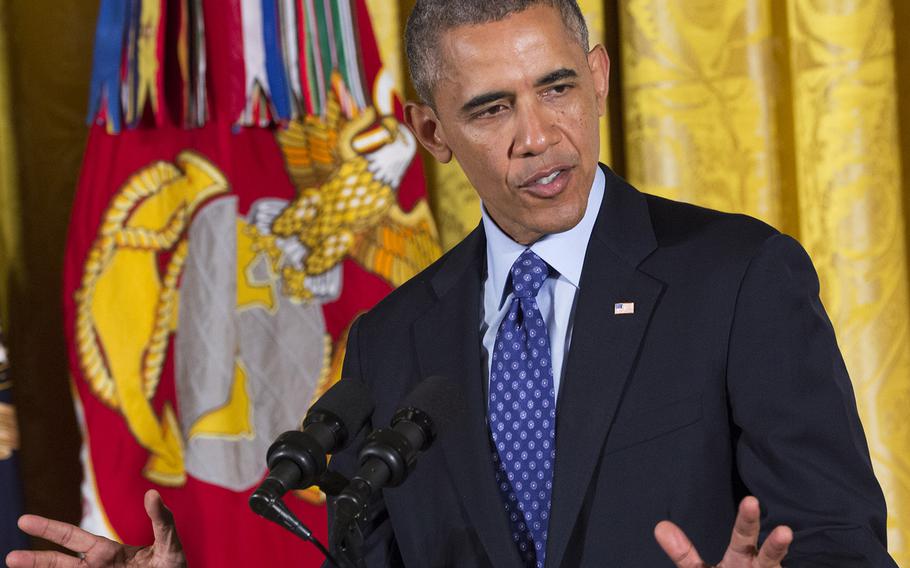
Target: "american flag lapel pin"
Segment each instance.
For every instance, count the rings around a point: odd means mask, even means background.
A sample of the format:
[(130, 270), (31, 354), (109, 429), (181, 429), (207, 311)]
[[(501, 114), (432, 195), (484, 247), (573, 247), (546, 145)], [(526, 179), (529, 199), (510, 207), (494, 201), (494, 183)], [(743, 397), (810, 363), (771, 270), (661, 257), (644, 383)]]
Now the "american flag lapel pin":
[(623, 303), (614, 303), (614, 315), (619, 315), (634, 314), (635, 308), (634, 302), (627, 302)]

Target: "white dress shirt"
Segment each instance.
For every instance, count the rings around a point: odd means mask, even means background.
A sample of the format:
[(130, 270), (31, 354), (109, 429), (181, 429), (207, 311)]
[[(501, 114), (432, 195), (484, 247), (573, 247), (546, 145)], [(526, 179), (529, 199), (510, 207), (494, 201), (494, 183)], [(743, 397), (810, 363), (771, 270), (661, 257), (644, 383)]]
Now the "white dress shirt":
[(537, 294), (537, 304), (546, 323), (550, 341), (555, 391), (558, 397), (560, 382), (571, 340), (575, 303), (588, 242), (604, 196), (605, 177), (601, 169), (597, 168), (583, 218), (577, 225), (564, 232), (546, 235), (528, 247), (516, 242), (501, 230), (482, 206), (482, 220), (486, 236), (487, 275), (483, 285), (483, 301), (481, 307), (481, 330), (484, 370), (488, 387), (494, 341), (500, 325), (507, 312), (513, 296), (510, 288), (505, 295), (511, 268), (523, 251), (529, 248), (554, 270)]

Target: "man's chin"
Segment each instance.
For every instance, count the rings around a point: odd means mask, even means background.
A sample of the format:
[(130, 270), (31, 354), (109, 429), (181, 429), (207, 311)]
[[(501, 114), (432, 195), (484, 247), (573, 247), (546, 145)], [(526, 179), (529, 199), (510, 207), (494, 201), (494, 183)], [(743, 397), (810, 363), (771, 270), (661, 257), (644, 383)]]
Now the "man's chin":
[(579, 215), (563, 216), (552, 216), (544, 220), (539, 223), (535, 224), (534, 231), (542, 236), (561, 233), (568, 231), (578, 225), (584, 216), (584, 210)]

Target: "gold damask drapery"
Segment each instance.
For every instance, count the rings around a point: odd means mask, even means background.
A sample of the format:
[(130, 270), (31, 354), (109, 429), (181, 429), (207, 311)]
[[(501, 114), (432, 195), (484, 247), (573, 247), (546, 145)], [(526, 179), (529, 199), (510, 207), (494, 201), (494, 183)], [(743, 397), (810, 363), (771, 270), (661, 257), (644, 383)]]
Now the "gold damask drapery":
[[(644, 191), (721, 210), (753, 214), (802, 241), (818, 269), (824, 303), (832, 320), (852, 378), (872, 457), (889, 506), (889, 547), (900, 565), (910, 566), (910, 313), (906, 224), (910, 218), (907, 185), (902, 182), (901, 154), (909, 155), (910, 127), (901, 131), (898, 116), (901, 87), (910, 85), (910, 64), (895, 32), (910, 25), (910, 9), (899, 0), (608, 0), (604, 2), (580, 1), (596, 41), (606, 41), (613, 63), (610, 139), (615, 143), (604, 150), (604, 159)], [(430, 166), (431, 192), (445, 244), (450, 246), (476, 225), (479, 216), (476, 198), (456, 165)]]
[(797, 237), (805, 245), (819, 272), (823, 301), (833, 322), (853, 382), (873, 461), (889, 506), (889, 547), (900, 565), (910, 565), (910, 324), (908, 265), (905, 225), (910, 211), (904, 201), (900, 155), (895, 31), (900, 29), (891, 0), (789, 0), (785, 3), (756, 0), (694, 0), (678, 2), (629, 0), (620, 3), (623, 114), (627, 177), (642, 190), (711, 207), (754, 215)]
[(8, 62), (9, 49), (8, 44), (6, 14), (0, 10), (0, 327), (9, 325), (7, 306), (9, 299), (10, 284), (13, 279), (21, 280), (20, 235), (20, 224), (17, 185), (15, 142), (14, 138), (10, 100), (11, 90)]

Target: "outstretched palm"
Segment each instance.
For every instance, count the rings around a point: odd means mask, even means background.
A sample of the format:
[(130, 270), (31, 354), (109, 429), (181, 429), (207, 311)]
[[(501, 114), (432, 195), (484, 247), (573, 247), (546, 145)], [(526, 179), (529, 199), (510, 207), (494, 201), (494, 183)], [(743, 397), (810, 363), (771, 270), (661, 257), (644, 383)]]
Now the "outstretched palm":
[(144, 505), (152, 524), (155, 540), (151, 546), (129, 546), (89, 533), (71, 524), (33, 515), (25, 515), (19, 519), (19, 527), (28, 534), (48, 540), (75, 552), (80, 556), (72, 556), (52, 551), (14, 551), (7, 556), (6, 561), (9, 568), (39, 568), (50, 567), (57, 568), (116, 567), (185, 568), (186, 562), (175, 526), (173, 516), (165, 506), (161, 497), (156, 491), (150, 490), (145, 494)]
[[(760, 528), (760, 510), (758, 500), (753, 497), (746, 497), (740, 504), (739, 509), (734, 525), (729, 546), (717, 568), (780, 568), (783, 560), (793, 539), (792, 530), (785, 526), (778, 526), (768, 536), (759, 550), (757, 545)], [(678, 568), (710, 568), (709, 564), (702, 560), (694, 546), (682, 530), (671, 521), (661, 521), (655, 528), (655, 537), (666, 554), (671, 558)]]

